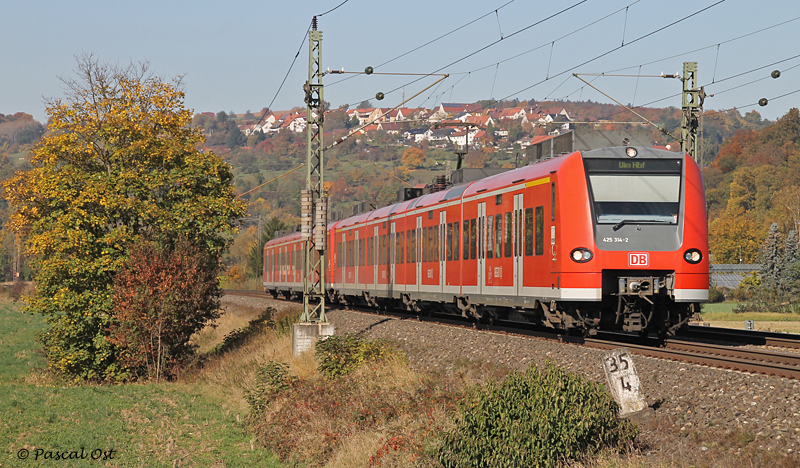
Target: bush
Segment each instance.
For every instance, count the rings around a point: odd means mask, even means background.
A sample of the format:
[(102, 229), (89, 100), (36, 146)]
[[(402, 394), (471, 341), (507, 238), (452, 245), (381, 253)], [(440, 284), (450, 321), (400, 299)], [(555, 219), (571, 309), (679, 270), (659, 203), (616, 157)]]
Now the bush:
[(713, 281), (709, 286), (709, 303), (719, 303), (725, 301), (725, 295), (722, 289), (721, 290)]
[(251, 415), (255, 416), (266, 408), (269, 404), (272, 401), (283, 392), (290, 390), (298, 385), (299, 381), (297, 377), (290, 375), (288, 365), (270, 361), (256, 372), (255, 383), (257, 388), (246, 393), (245, 398), (250, 407)]
[(365, 362), (376, 361), (396, 354), (396, 350), (388, 341), (380, 339), (372, 340), (366, 340), (358, 335), (347, 334), (339, 336), (332, 336), (317, 342), (315, 346), (315, 350), (320, 362), (319, 371), (329, 378), (333, 378), (350, 373)]
[(617, 416), (618, 406), (602, 386), (561, 370), (549, 362), (542, 370), (532, 366), (522, 373), (513, 372), (499, 385), (491, 382), (468, 399), (462, 407), (460, 419), (454, 429), (444, 435), (438, 455), (439, 462), (446, 467), (479, 466), (504, 467), (535, 466), (554, 466), (560, 461), (578, 459), (592, 454), (605, 447), (615, 447), (634, 439), (638, 430), (632, 423)]
[(113, 280), (113, 302), (117, 321), (109, 327), (110, 334), (108, 341), (119, 349), (118, 362), (127, 371), (122, 374), (130, 378), (144, 377), (158, 381), (162, 377), (172, 378), (195, 351), (189, 342), (191, 336), (219, 316), (219, 298), (221, 294), (217, 280), (219, 265), (216, 256), (202, 250), (184, 236), (172, 241), (146, 236), (130, 248), (130, 255)]

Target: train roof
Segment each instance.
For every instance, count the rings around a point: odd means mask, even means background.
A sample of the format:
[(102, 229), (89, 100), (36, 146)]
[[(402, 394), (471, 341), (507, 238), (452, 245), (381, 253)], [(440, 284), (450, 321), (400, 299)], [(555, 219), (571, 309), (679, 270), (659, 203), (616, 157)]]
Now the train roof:
[[(434, 205), (440, 202), (471, 196), (485, 191), (489, 191), (521, 182), (540, 178), (558, 170), (571, 156), (578, 154), (588, 158), (603, 158), (624, 156), (627, 147), (622, 146), (583, 151), (577, 151), (561, 155), (519, 168), (439, 191), (346, 218), (328, 225), (328, 230), (343, 228), (377, 219), (386, 218), (396, 213), (403, 213), (411, 210)], [(639, 157), (663, 159), (680, 158), (685, 155), (663, 149), (647, 147), (636, 147)], [(299, 232), (288, 236), (270, 241), (265, 245), (270, 245), (293, 240), (299, 238)]]

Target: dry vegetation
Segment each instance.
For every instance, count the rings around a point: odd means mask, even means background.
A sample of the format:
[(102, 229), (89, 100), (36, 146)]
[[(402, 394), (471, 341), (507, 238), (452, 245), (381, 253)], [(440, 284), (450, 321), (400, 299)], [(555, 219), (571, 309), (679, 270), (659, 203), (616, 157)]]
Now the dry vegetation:
[[(286, 328), (253, 327), (265, 311), (230, 306), (213, 328), (206, 328), (192, 339), (208, 357), (195, 377), (198, 381), (211, 386), (227, 398), (229, 409), (247, 416), (254, 440), (290, 464), (331, 467), (398, 466), (440, 466), (436, 459), (436, 452), (444, 432), (455, 428), (458, 405), (472, 389), (488, 380), (502, 380), (510, 370), (505, 367), (467, 360), (460, 361), (453, 371), (439, 374), (418, 372), (411, 369), (400, 351), (378, 362), (366, 363), (352, 372), (334, 379), (325, 377), (318, 369), (318, 361), (311, 351), (299, 357), (291, 356), (291, 335)], [(269, 362), (287, 366), (289, 378), (282, 380), (292, 387), (287, 391), (271, 393), (264, 409), (257, 411), (248, 406), (248, 396), (263, 390), (263, 376), (259, 387), (259, 377)], [(581, 465), (589, 468), (646, 466), (635, 457), (624, 457), (611, 451)], [(293, 316), (293, 310), (278, 314), (272, 308), (270, 325)], [(234, 340), (236, 345), (224, 346)]]

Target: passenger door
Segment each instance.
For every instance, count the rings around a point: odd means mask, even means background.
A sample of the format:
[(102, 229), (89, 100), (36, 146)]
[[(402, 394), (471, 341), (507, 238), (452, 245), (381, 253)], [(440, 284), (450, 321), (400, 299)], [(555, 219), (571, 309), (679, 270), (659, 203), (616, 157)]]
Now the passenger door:
[(446, 255), (447, 249), (446, 242), (447, 238), (446, 233), (447, 226), (446, 221), (446, 210), (440, 211), (438, 248), (439, 250), (439, 287), (440, 292), (444, 292), (444, 286), (447, 278), (446, 271)]
[(486, 274), (485, 270), (486, 266), (485, 257), (485, 237), (486, 202), (482, 202), (478, 204), (477, 237), (478, 281), (478, 293), (483, 295), (484, 287), (484, 283)]
[(415, 232), (416, 244), (416, 292), (419, 293), (422, 282), (422, 248), (424, 248), (423, 244), (422, 233), (422, 217), (418, 216), (416, 219), (416, 228)]
[(523, 194), (521, 193), (514, 196), (513, 237), (514, 285), (517, 296), (522, 296), (524, 275), (523, 268), (523, 256), (524, 238), (523, 234), (524, 218), (524, 213)]

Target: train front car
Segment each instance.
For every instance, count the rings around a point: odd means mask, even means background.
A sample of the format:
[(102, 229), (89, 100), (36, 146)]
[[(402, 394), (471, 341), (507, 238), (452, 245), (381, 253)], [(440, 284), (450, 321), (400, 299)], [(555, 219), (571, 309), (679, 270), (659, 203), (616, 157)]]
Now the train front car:
[[(589, 318), (603, 330), (619, 330), (641, 334), (656, 333), (661, 337), (672, 335), (699, 309), (699, 304), (708, 300), (709, 273), (707, 216), (702, 177), (699, 167), (687, 154), (646, 147), (612, 147), (583, 152), (582, 157), (592, 224), (593, 252), (583, 247), (590, 239), (575, 239), (576, 245), (567, 253), (571, 258), (562, 263), (565, 268), (590, 274), (580, 276), (591, 280), (582, 284), (584, 288), (589, 285), (601, 288), (594, 293), (601, 298), (598, 310), (584, 302), (584, 321)], [(561, 193), (566, 200), (584, 197), (575, 194)]]

